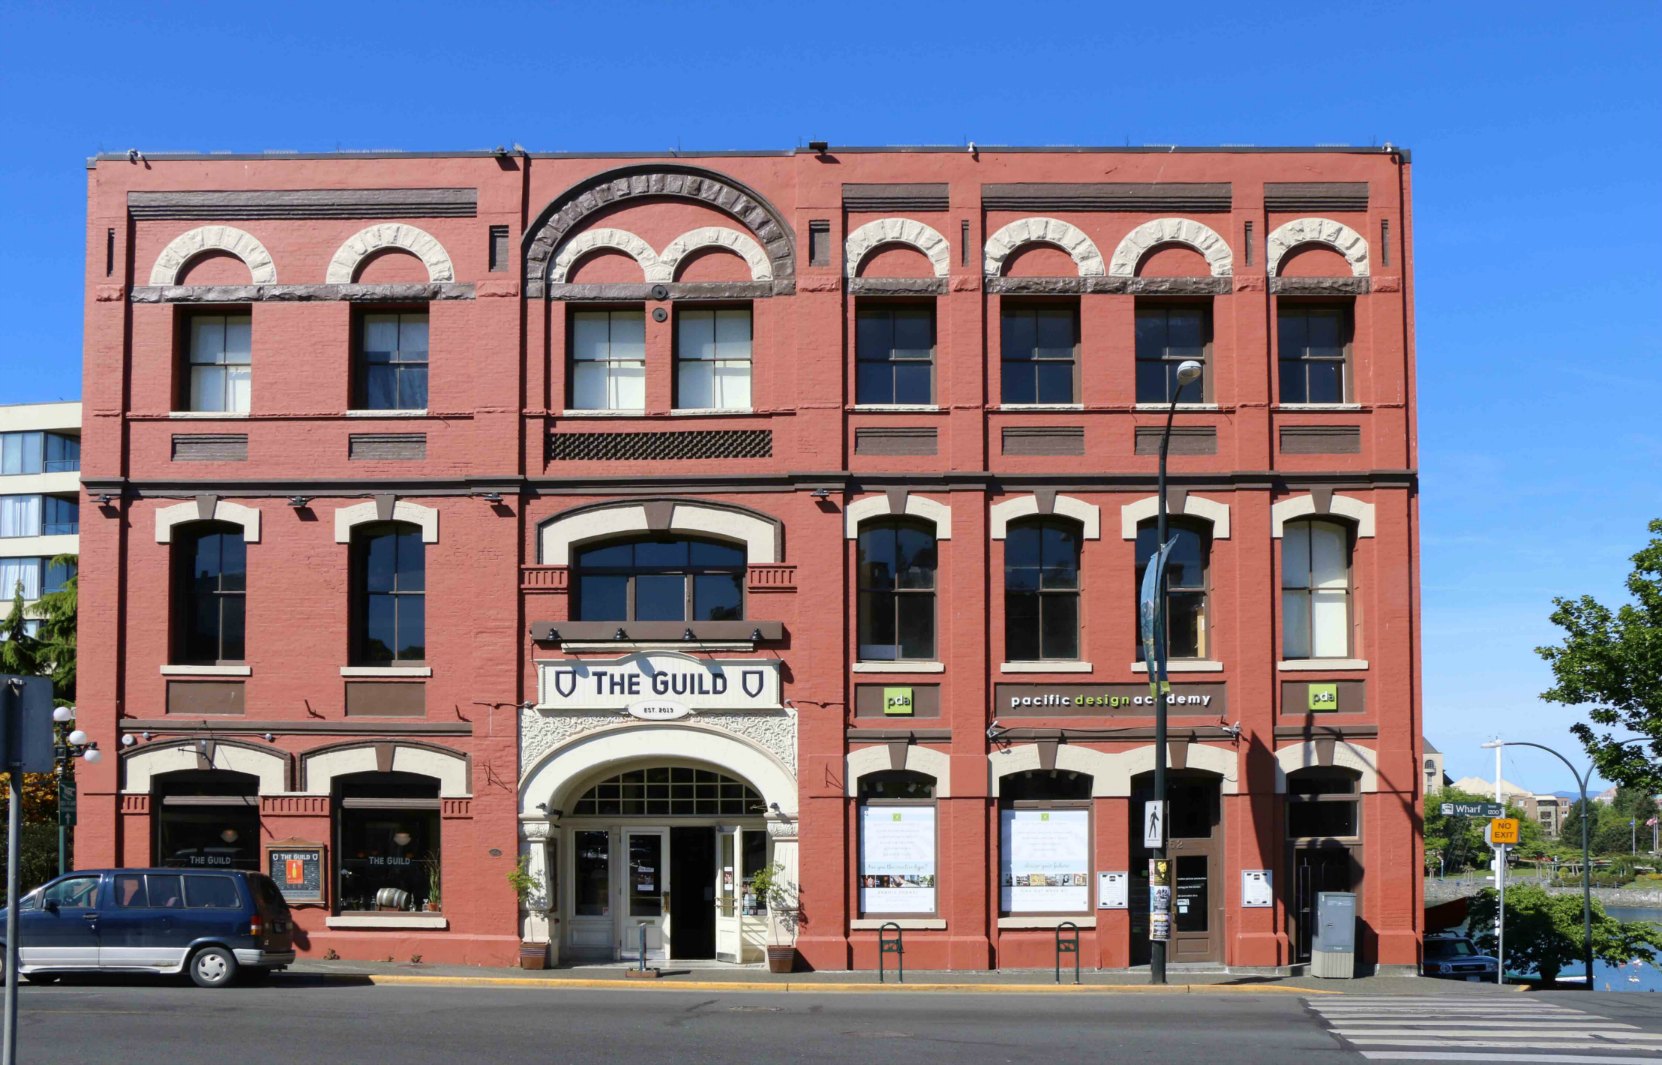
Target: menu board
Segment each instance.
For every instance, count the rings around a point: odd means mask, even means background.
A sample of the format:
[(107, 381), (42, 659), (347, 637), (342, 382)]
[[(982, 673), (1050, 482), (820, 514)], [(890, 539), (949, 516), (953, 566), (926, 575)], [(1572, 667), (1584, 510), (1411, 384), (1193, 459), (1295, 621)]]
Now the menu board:
[(936, 810), (932, 807), (863, 806), (861, 811), (860, 860), (860, 910), (867, 913), (933, 913), (936, 908)]
[(323, 845), (296, 840), (290, 840), (268, 845), (266, 853), (267, 873), (289, 903), (319, 903), (325, 901), (323, 871), (325, 850)]
[(1001, 840), (1001, 906), (1006, 913), (1061, 913), (1087, 910), (1089, 905), (1089, 811), (1082, 809), (1047, 810), (1007, 809), (1002, 811)]

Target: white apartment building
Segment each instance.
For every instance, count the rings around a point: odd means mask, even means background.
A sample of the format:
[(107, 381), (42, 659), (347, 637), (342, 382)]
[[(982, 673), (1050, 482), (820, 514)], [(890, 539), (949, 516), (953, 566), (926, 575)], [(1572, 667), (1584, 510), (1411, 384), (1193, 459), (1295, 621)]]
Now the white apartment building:
[(26, 605), (61, 586), (74, 572), (73, 568), (51, 565), (55, 556), (79, 553), (80, 445), (81, 403), (56, 402), (0, 406), (0, 610), (7, 611), (20, 589)]

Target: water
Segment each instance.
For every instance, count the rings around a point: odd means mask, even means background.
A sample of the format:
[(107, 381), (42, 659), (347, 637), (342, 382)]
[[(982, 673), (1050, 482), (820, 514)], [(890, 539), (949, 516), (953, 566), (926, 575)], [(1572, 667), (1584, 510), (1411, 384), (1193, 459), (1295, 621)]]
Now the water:
[[(1662, 971), (1657, 962), (1634, 965), (1615, 966), (1595, 961), (1595, 980), (1598, 991), (1662, 992)], [(1646, 920), (1662, 924), (1662, 909), (1606, 906), (1605, 913), (1624, 921)], [(1662, 963), (1662, 955), (1657, 960)]]

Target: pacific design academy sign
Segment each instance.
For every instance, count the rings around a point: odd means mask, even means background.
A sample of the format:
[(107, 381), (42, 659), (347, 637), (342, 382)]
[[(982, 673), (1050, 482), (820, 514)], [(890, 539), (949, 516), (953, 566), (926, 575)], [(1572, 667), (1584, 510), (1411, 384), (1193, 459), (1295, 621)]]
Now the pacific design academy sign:
[(779, 662), (765, 659), (706, 660), (674, 652), (643, 652), (611, 660), (546, 660), (538, 662), (538, 709), (559, 711), (623, 710), (644, 702), (668, 700), (690, 710), (780, 710)]

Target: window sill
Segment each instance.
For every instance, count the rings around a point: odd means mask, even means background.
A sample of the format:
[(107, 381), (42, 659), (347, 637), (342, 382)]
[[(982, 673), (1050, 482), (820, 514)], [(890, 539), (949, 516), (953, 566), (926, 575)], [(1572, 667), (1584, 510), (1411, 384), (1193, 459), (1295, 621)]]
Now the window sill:
[(169, 419), (182, 420), (240, 419), (247, 419), (250, 413), (246, 411), (237, 412), (225, 411), (170, 411), (167, 416)]
[(993, 408), (998, 411), (1031, 412), (1055, 411), (1070, 412), (1084, 411), (1084, 405), (1079, 403), (1055, 404), (1037, 404), (1005, 403)]
[(999, 916), (997, 924), (998, 929), (1055, 929), (1066, 923), (1071, 923), (1082, 929), (1095, 929), (1097, 922), (1095, 916), (1085, 915), (1072, 916), (1064, 915), (1050, 916), (1034, 915)]
[(1312, 659), (1286, 660), (1278, 662), (1277, 668), (1281, 671), (1354, 671), (1367, 670), (1370, 664), (1367, 660), (1340, 658)]
[(942, 412), (944, 407), (934, 404), (855, 404), (850, 408), (854, 413), (921, 412)]
[[(1214, 660), (1192, 659), (1171, 660), (1167, 664), (1167, 673), (1196, 672), (1221, 672), (1224, 668), (1223, 662)], [(1147, 664), (1143, 662), (1136, 662), (1130, 666), (1132, 672), (1145, 674), (1149, 671)]]
[(350, 409), (345, 412), (345, 417), (352, 418), (416, 418), (429, 416), (427, 409), (394, 409), (382, 410)]
[(1002, 663), (999, 668), (1001, 673), (1089, 673), (1093, 671), (1091, 662), (1077, 661), (1020, 661)]
[(672, 417), (710, 417), (727, 415), (736, 416), (751, 415), (755, 413), (754, 409), (749, 406), (744, 408), (689, 408), (673, 409), (669, 412)]
[(944, 930), (947, 926), (946, 920), (938, 918), (861, 918), (852, 920), (850, 924), (851, 930), (857, 931), (868, 930), (879, 930), (885, 925), (892, 924), (904, 930)]
[(1319, 403), (1305, 404), (1288, 403), (1275, 406), (1273, 410), (1279, 412), (1288, 412), (1311, 411), (1317, 412), (1328, 411), (1359, 411), (1363, 409), (1363, 405), (1352, 403), (1328, 404)]
[[(1215, 412), (1221, 409), (1219, 405), (1214, 403), (1191, 404), (1179, 403), (1175, 409), (1179, 412)], [(1166, 403), (1139, 403), (1134, 404), (1133, 409), (1138, 412), (1163, 412), (1168, 410), (1170, 405)]]
[(448, 928), (448, 920), (440, 914), (407, 914), (330, 916), (326, 918), (326, 927), (330, 929), (436, 929), (443, 930)]
[(852, 664), (851, 671), (857, 673), (944, 673), (944, 663), (937, 661), (910, 660), (900, 661), (860, 661)]
[(643, 409), (566, 409), (559, 412), (557, 417), (572, 418), (644, 417), (647, 411)]
[(160, 674), (164, 676), (200, 676), (243, 677), (250, 676), (252, 672), (251, 667), (246, 665), (161, 665)]
[(340, 676), (345, 677), (432, 677), (432, 667), (420, 666), (394, 667), (348, 667), (340, 667)]

